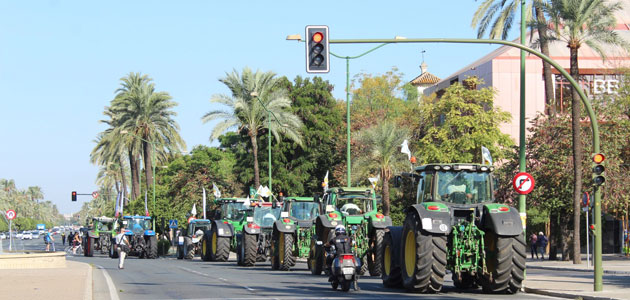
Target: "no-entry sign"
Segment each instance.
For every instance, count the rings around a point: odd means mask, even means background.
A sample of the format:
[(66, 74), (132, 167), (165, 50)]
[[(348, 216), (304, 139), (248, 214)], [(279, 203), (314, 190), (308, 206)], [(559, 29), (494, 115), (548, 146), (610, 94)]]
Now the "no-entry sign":
[(16, 216), (16, 212), (13, 210), (7, 210), (6, 213), (6, 217), (8, 220), (12, 220), (15, 219)]
[(95, 190), (92, 194), (93, 198), (96, 199), (99, 195), (100, 194), (96, 191)]
[(517, 193), (525, 195), (525, 194), (529, 194), (533, 189), (535, 185), (535, 182), (533, 178), (530, 174), (525, 172), (521, 172), (516, 175), (513, 179), (512, 184), (513, 182), (513, 186)]

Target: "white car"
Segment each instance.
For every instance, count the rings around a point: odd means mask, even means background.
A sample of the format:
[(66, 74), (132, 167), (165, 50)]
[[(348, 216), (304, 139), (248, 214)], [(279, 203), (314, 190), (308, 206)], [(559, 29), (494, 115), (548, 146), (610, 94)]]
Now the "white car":
[(40, 237), (40, 233), (36, 231), (35, 230), (32, 234), (32, 239), (39, 239)]
[(23, 233), (22, 237), (20, 238), (23, 240), (27, 240), (25, 239), (32, 240), (33, 238), (32, 233), (28, 232), (27, 233)]
[(21, 239), (24, 234), (24, 232), (18, 232), (15, 236), (15, 238), (17, 238)]
[(5, 239), (7, 238), (7, 235), (4, 233), (0, 233), (0, 239), (4, 240)]

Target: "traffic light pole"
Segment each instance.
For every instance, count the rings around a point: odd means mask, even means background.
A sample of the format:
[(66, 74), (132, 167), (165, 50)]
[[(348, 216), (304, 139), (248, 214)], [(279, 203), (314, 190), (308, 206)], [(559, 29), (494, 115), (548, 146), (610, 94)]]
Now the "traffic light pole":
[[(572, 76), (562, 67), (556, 62), (547, 56), (538, 51), (521, 44), (503, 40), (483, 39), (457, 39), (435, 38), (424, 38), (422, 39), (346, 39), (330, 40), (329, 43), (334, 44), (364, 44), (383, 43), (387, 44), (392, 43), (458, 43), (481, 44), (499, 44), (521, 49), (537, 56), (550, 64), (568, 80), (573, 87), (578, 93), (585, 107), (590, 119), (592, 132), (593, 153), (600, 153), (600, 147), (599, 130), (596, 116), (593, 110), (590, 102), (582, 89)], [(601, 219), (601, 192), (599, 186), (594, 186), (594, 211), (595, 227), (594, 260), (594, 291), (602, 291), (603, 287), (602, 280), (603, 271), (602, 266), (602, 260)]]

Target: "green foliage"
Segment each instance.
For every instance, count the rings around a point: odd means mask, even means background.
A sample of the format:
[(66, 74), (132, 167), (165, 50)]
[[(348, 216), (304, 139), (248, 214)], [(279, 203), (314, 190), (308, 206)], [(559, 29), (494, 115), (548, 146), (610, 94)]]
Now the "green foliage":
[[(430, 97), (424, 98), (422, 102), (416, 131), (413, 135), (420, 137), (417, 146), (417, 151), (420, 155), (418, 163), (430, 163), (434, 162), (447, 163), (459, 162), (464, 163), (481, 162), (481, 146), (488, 148), (491, 152), (495, 161), (505, 158), (509, 151), (509, 147), (514, 144), (509, 135), (500, 132), (499, 125), (508, 121), (512, 118), (508, 112), (504, 112), (493, 105), (494, 91), (488, 87), (479, 90), (468, 88), (462, 84), (456, 83), (448, 88), (438, 101)], [(483, 83), (478, 78), (470, 78), (465, 81), (467, 86), (475, 87)]]

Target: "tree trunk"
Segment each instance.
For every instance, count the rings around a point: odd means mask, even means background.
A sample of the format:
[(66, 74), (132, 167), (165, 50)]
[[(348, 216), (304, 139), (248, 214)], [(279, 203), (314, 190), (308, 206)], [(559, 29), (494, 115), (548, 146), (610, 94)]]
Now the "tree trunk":
[[(543, 74), (545, 89), (545, 96), (547, 108), (547, 114), (553, 117), (556, 113), (555, 99), (554, 94), (554, 89), (553, 85), (551, 67), (549, 63), (543, 61)], [(545, 55), (549, 57), (550, 56), (549, 49), (548, 35), (547, 32), (548, 30), (542, 7), (540, 5), (536, 5), (535, 10), (536, 16), (538, 20), (538, 24), (537, 27), (540, 39), (540, 44), (541, 52)]]
[(251, 132), (247, 134), (250, 136), (250, 140), (251, 140), (254, 158), (254, 181), (255, 187), (253, 188), (257, 189), (260, 185), (259, 167), (258, 160), (258, 155), (257, 150), (258, 152), (257, 139), (257, 135), (254, 133), (252, 133)]
[(382, 189), (383, 209), (383, 213), (386, 217), (390, 215), (390, 204), (389, 185), (389, 176), (385, 176), (390, 174), (384, 174), (387, 172), (382, 171)]
[(145, 170), (146, 186), (146, 190), (149, 191), (150, 187), (153, 183), (153, 171), (152, 173), (153, 168), (152, 153), (152, 149), (151, 144), (147, 143), (148, 142), (143, 141), (143, 147), (144, 157), (145, 166), (144, 164)]
[(131, 191), (131, 199), (135, 199), (139, 196), (140, 192), (139, 179), (139, 174), (137, 160), (135, 156), (133, 147), (130, 147), (129, 152), (128, 150), (130, 168), (131, 172), (131, 182), (132, 186)]
[[(582, 190), (582, 167), (583, 151), (580, 136), (581, 99), (577, 90), (572, 89), (572, 135), (573, 147), (574, 181), (573, 206), (573, 264), (581, 264), (580, 235), (580, 225), (581, 209), (580, 205)], [(579, 81), (578, 54), (578, 47), (572, 46), (574, 47), (570, 47), (570, 68), (571, 76), (577, 81)]]

